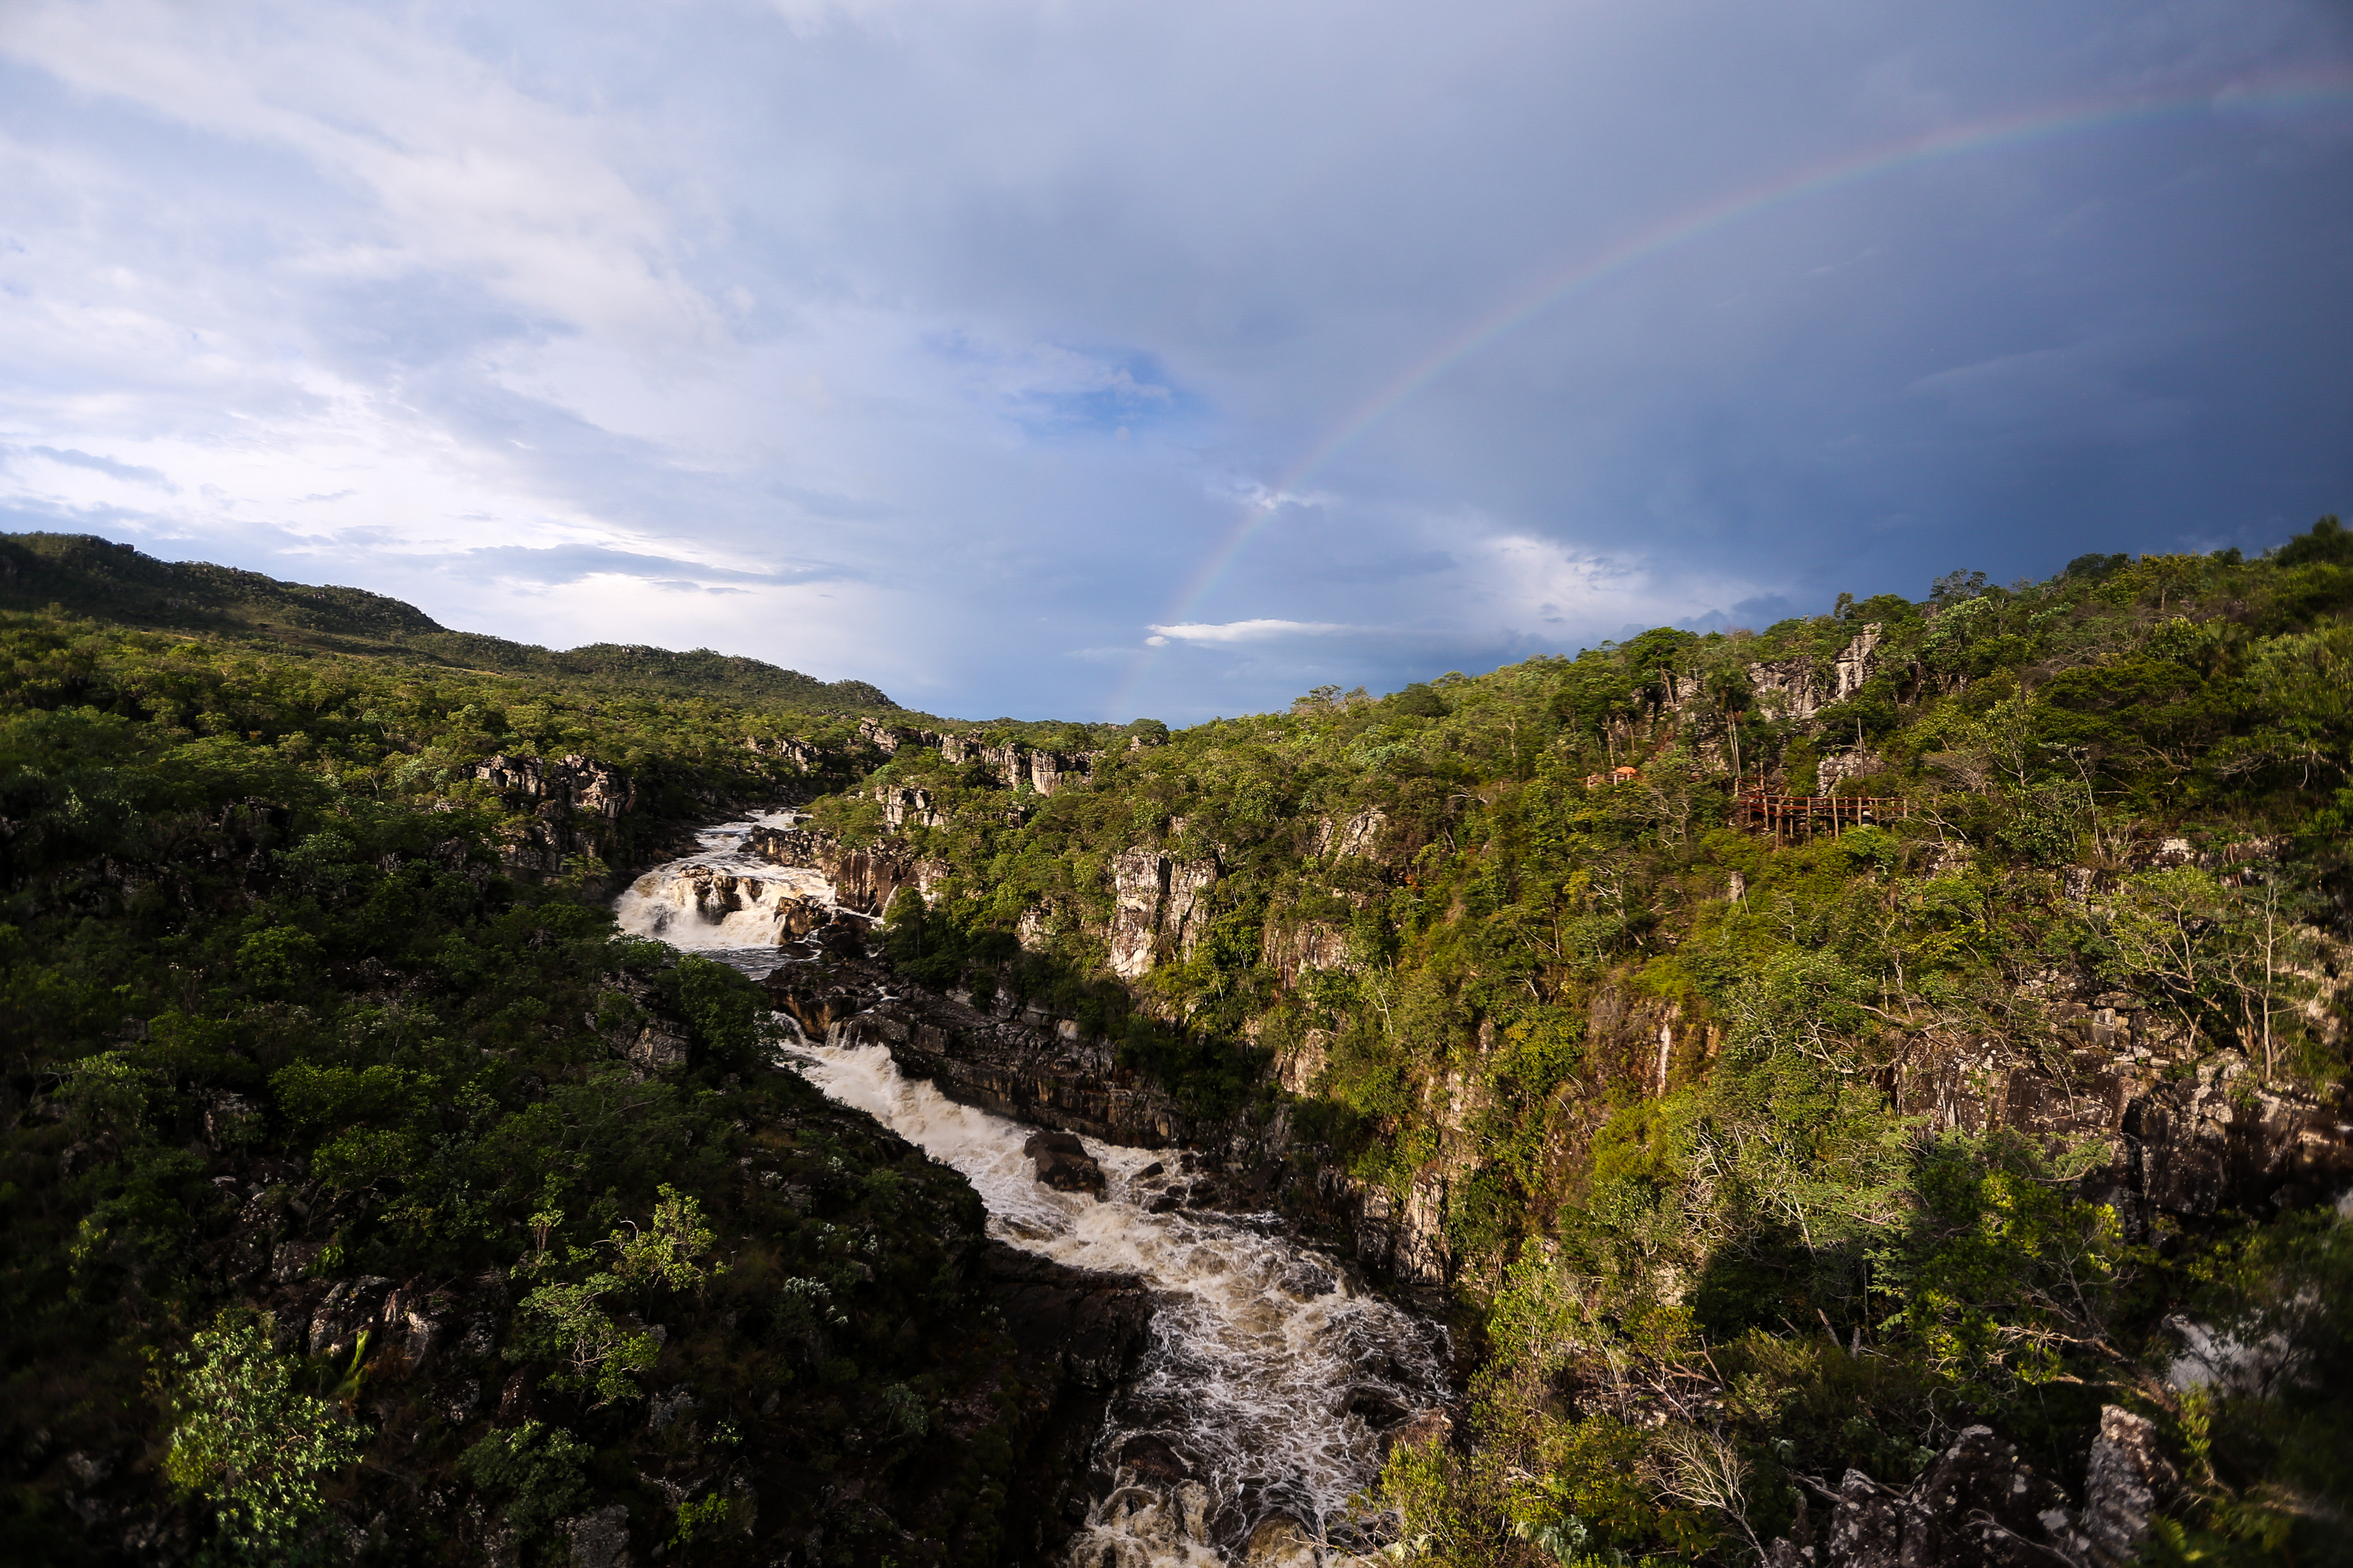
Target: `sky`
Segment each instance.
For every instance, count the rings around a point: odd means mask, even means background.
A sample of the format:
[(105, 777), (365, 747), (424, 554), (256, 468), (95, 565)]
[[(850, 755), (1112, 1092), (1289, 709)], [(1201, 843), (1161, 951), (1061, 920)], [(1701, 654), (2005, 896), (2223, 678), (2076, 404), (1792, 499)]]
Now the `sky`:
[(1194, 721), (1272, 708), (1324, 683), (1381, 690), (1666, 626), (1757, 626), (1963, 569), (2044, 577), (2084, 552), (2263, 549), (2353, 503), (2353, 10), (2338, 0), (516, 0), (481, 5), (0, 0), (0, 529), (96, 532), (149, 552), (396, 595), (449, 626), (563, 647), (597, 640), (710, 647), (881, 686), (906, 706), (951, 716)]

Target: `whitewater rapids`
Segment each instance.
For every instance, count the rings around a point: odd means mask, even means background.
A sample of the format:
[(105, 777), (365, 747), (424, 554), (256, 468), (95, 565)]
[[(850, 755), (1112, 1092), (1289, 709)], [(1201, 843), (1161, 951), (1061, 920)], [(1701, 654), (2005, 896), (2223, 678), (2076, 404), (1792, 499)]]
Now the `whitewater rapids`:
[(790, 826), (797, 818), (790, 812), (777, 812), (702, 829), (697, 835), (698, 853), (657, 868), (639, 877), (615, 902), (615, 913), (623, 931), (659, 940), (673, 947), (734, 964), (757, 977), (778, 965), (793, 921), (836, 911), (834, 889), (822, 874), (811, 869), (779, 867), (750, 854), (745, 846), (756, 826)]
[[(1443, 1331), (1358, 1287), (1341, 1266), (1286, 1236), (1274, 1216), (1145, 1211), (1169, 1154), (1083, 1139), (1109, 1182), (1103, 1200), (1039, 1184), (1020, 1148), (1034, 1129), (949, 1100), (929, 1083), (904, 1079), (883, 1045), (841, 1045), (839, 1025), (831, 1041), (788, 1047), (786, 1059), (831, 1099), (866, 1112), (968, 1178), (983, 1200), (1000, 1240), (1072, 1267), (1141, 1277), (1155, 1298), (1149, 1342), (1134, 1373), (1117, 1392), (1094, 1450), (1098, 1469), (1113, 1477), (1065, 1552), (1068, 1568), (1206, 1568), (1232, 1562), (1258, 1568), (1338, 1568), (1371, 1545), (1352, 1524), (1348, 1504), (1379, 1472), (1382, 1427), (1445, 1402), (1448, 1352)], [(644, 876), (616, 906), (624, 929), (708, 952), (757, 973), (791, 960), (784, 951), (728, 940), (747, 931), (737, 911), (706, 912), (667, 885), (723, 856), (736, 862), (751, 824), (728, 825), (707, 838), (704, 853)]]

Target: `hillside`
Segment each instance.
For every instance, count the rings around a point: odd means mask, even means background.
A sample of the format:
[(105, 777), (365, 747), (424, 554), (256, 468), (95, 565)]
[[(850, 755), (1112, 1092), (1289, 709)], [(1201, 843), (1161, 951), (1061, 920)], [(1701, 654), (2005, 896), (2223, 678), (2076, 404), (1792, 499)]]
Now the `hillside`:
[[(1927, 1562), (2121, 1561), (2142, 1538), (2200, 1561), (2341, 1561), (2353, 1435), (2328, 1388), (2353, 1385), (2353, 1231), (2328, 1204), (2353, 1184), (2347, 1091), (2353, 945), (2353, 539), (2331, 519), (2268, 556), (2084, 556), (2056, 579), (2004, 589), (1954, 573), (1922, 603), (1890, 595), (1748, 633), (1648, 632), (1623, 644), (1374, 697), (1326, 688), (1281, 713), (1221, 721), (1105, 753), (1090, 783), (1008, 816), (1002, 773), (910, 743), (860, 786), (814, 806), (820, 827), (902, 879), (890, 923), (902, 975), (1119, 1042), (1123, 1062), (1166, 1083), (1198, 1133), (1263, 1166), (1303, 1217), (1337, 1213), (1360, 1254), (1416, 1289), (1448, 1292), (1488, 1346), (1467, 1428), (1452, 1444), (1398, 1451), (1385, 1484), (1416, 1561), (1451, 1563), (1734, 1561), (1884, 1529)], [(2156, 1524), (2043, 1513), (2132, 1465), (2172, 1466)], [(1970, 1496), (1951, 1466), (2005, 1510), (2015, 1548), (1917, 1500)]]
[(683, 653), (645, 647), (597, 643), (561, 652), (479, 634), (449, 631), (407, 604), (357, 588), (287, 584), (255, 573), (196, 563), (166, 563), (94, 536), (29, 533), (0, 536), (0, 608), (31, 612), (51, 606), (125, 625), (268, 638), (295, 646), (519, 676), (675, 694), (719, 697), (811, 711), (889, 711), (897, 708), (882, 691), (863, 681), (827, 682), (756, 660), (700, 649)]
[[(1585, 653), (1198, 726), (950, 725), (421, 660), (406, 605), (338, 589), (283, 639), (304, 590), (224, 573), (195, 624), (193, 569), (5, 541), (21, 610), (0, 610), (0, 1533), (39, 1562), (561, 1562), (590, 1552), (721, 1563), (1042, 1563), (1069, 1529), (1110, 1366), (1134, 1353), (1142, 1307), (1113, 1276), (1008, 1276), (962, 1179), (772, 1067), (770, 1006), (895, 1008), (910, 1071), (1155, 1119), (1200, 1204), (1284, 1215), (1352, 1255), (1366, 1279), (1446, 1316), (1478, 1364), (1460, 1406), (1396, 1436), (1366, 1518), (1394, 1562), (1474, 1564), (2342, 1563), (2353, 1496), (2353, 1231), (2337, 1201), (2353, 1184), (2353, 539), (2329, 520), (2266, 556), (2084, 556), (2051, 581), (1998, 588), (1969, 574), (1748, 633), (1656, 631)], [(756, 840), (887, 917), (873, 957), (845, 916), (804, 993), (615, 934), (608, 896), (694, 824), (787, 801), (813, 819)], [(1082, 1320), (1118, 1331), (1077, 1359), (1060, 1348)], [(955, 1060), (983, 1020), (999, 1057)]]

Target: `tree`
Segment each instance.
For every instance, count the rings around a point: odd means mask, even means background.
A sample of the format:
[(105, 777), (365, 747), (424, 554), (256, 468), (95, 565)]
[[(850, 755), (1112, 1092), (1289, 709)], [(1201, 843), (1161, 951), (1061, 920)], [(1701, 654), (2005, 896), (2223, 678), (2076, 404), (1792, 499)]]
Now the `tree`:
[(226, 1312), (170, 1363), (174, 1374), (169, 1399), (178, 1416), (164, 1468), (172, 1483), (212, 1506), (222, 1542), (236, 1562), (275, 1563), (286, 1561), (323, 1504), (317, 1486), (322, 1476), (356, 1461), (366, 1445), (333, 1405), (293, 1388), (290, 1363), (272, 1352), (263, 1319)]

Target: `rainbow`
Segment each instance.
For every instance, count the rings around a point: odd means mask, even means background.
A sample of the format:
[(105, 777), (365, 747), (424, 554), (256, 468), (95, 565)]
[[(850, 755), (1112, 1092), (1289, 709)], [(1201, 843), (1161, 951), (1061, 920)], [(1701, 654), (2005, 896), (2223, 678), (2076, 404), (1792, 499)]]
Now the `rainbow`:
[[(2334, 77), (2221, 92), (2212, 89), (2124, 101), (2046, 109), (1941, 131), (1850, 155), (1730, 195), (1681, 214), (1539, 280), (1472, 322), (1368, 397), (1273, 483), (1257, 491), (1230, 531), (1176, 595), (1159, 624), (1185, 623), (1276, 511), (1316, 472), (1406, 402), (1489, 344), (1559, 303), (1667, 252), (1749, 219), (1890, 174), (1937, 162), (1997, 152), (2061, 136), (2208, 114), (2219, 109), (2245, 107), (2288, 111), (2353, 105), (2353, 77)], [(1111, 699), (1110, 711), (1116, 716), (1147, 673), (1157, 649), (1147, 645)]]

